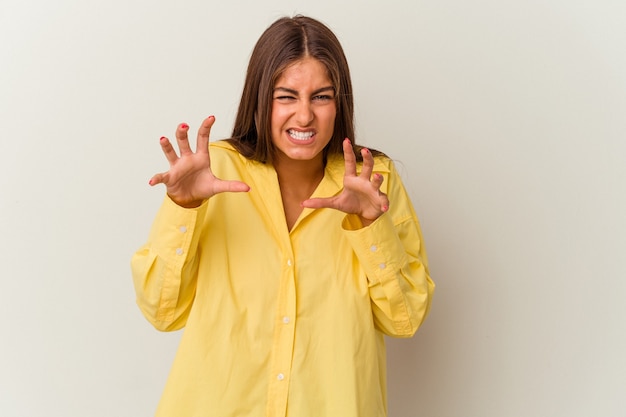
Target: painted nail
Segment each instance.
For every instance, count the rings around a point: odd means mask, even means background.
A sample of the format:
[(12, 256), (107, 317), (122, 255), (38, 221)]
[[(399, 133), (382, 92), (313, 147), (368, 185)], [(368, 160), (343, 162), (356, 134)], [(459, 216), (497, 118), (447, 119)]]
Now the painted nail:
[(161, 136), (159, 140), (162, 141), (167, 140), (167, 138), (163, 136), (162, 137)]
[(387, 212), (389, 208), (387, 205), (385, 205), (382, 207), (382, 211), (384, 212)]
[(187, 129), (189, 127), (186, 123), (182, 123), (180, 126), (181, 129)]

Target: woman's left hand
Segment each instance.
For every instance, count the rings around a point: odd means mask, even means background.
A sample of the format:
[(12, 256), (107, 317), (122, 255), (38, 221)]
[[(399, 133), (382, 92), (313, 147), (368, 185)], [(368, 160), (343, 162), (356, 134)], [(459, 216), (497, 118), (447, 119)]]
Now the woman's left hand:
[(359, 216), (363, 225), (368, 226), (389, 209), (389, 201), (386, 195), (379, 190), (383, 182), (383, 176), (379, 173), (372, 175), (374, 164), (374, 159), (370, 151), (364, 147), (361, 151), (363, 162), (361, 174), (357, 175), (356, 166), (356, 158), (350, 140), (346, 138), (343, 143), (343, 148), (345, 163), (345, 173), (343, 183), (344, 187), (341, 193), (335, 197), (309, 199), (302, 202), (302, 207), (313, 208), (333, 208), (349, 214), (355, 214)]

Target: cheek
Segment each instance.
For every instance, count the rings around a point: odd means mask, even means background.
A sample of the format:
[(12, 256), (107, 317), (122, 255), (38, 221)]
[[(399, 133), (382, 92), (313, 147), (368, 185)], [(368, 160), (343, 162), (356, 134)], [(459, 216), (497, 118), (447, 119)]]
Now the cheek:
[(327, 125), (332, 129), (334, 128), (335, 122), (337, 116), (336, 109), (334, 108), (330, 109), (329, 109), (326, 115)]
[(278, 120), (278, 115), (276, 112), (272, 112), (272, 114), (270, 118), (270, 130), (273, 132), (279, 128), (280, 126), (280, 124)]
[(280, 109), (280, 108), (273, 107), (270, 119), (271, 125), (270, 127), (272, 131), (281, 129), (281, 128), (285, 121), (284, 110), (282, 113)]

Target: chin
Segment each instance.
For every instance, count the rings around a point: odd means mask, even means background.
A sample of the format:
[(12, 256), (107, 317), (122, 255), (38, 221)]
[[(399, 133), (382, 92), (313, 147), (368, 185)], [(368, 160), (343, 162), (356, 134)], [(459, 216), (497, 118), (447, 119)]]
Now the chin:
[(289, 160), (298, 161), (309, 161), (317, 159), (322, 159), (323, 151), (321, 150), (317, 152), (313, 151), (304, 151), (300, 149), (292, 152), (287, 152), (279, 151), (282, 157)]

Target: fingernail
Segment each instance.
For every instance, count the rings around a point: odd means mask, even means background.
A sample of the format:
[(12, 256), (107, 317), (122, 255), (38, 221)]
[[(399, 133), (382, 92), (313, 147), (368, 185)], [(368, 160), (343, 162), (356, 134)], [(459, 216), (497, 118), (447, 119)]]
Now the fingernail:
[(366, 148), (363, 149), (364, 153), (368, 154), (369, 152), (370, 151)]
[(153, 185), (153, 181), (151, 178), (148, 183), (150, 184), (148, 185)]
[(162, 141), (166, 140), (167, 138), (163, 136), (162, 137), (161, 136), (159, 140)]
[(180, 126), (181, 129), (187, 129), (189, 127), (186, 123), (182, 123)]
[(387, 205), (384, 205), (382, 208), (383, 212), (387, 212), (389, 208)]

